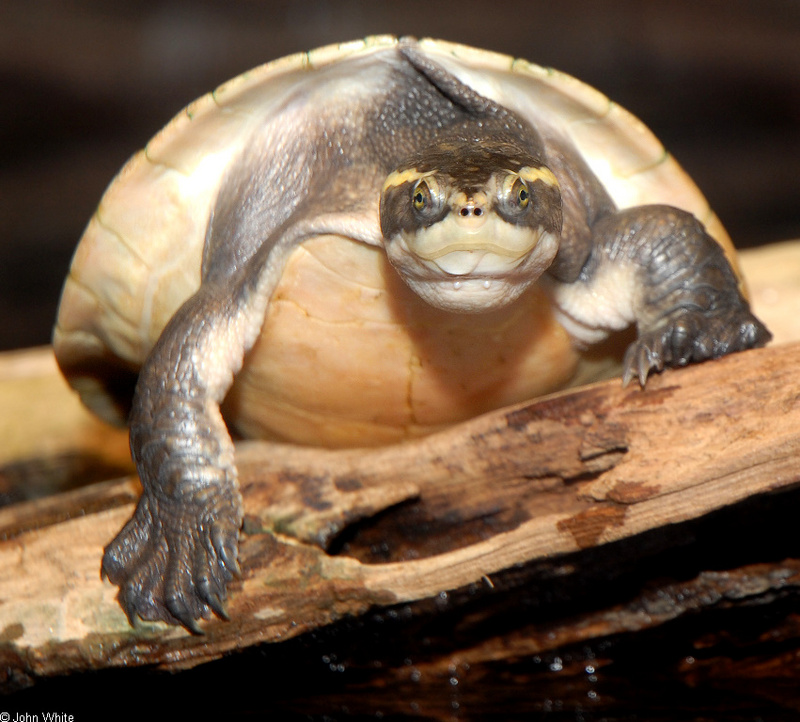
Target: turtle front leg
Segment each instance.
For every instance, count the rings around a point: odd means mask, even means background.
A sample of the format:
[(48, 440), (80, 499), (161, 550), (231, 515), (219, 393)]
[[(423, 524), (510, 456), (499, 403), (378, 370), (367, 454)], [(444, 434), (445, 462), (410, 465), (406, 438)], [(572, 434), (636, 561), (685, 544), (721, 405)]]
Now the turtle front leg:
[(704, 360), (763, 345), (772, 337), (769, 331), (751, 312), (748, 303), (740, 291), (738, 281), (721, 247), (708, 235), (700, 222), (691, 214), (669, 206), (652, 205), (626, 209), (602, 218), (592, 228), (595, 246), (576, 283), (556, 287), (554, 295), (566, 328), (579, 341), (587, 344), (600, 340), (611, 330), (620, 330), (632, 324), (637, 326), (637, 338), (627, 350), (623, 364), (623, 383), (637, 378), (643, 387), (650, 372)]
[(118, 598), (132, 624), (138, 618), (182, 624), (193, 632), (200, 632), (195, 620), (208, 617), (211, 611), (225, 618), (226, 586), (238, 572), (238, 534), (243, 514), (234, 459), (234, 448), (218, 407), (240, 366), (252, 332), (243, 332), (244, 325), (259, 326), (264, 311), (250, 308), (253, 318), (248, 321), (238, 309), (236, 299), (205, 287), (176, 313), (144, 365), (138, 381), (131, 418), (131, 448), (144, 490), (133, 517), (105, 550), (102, 571), (120, 590)]

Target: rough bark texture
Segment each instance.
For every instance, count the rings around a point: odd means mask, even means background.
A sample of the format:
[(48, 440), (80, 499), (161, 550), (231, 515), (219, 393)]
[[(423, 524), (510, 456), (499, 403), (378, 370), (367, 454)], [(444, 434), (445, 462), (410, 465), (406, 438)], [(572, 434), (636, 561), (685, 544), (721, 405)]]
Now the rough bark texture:
[[(207, 620), (202, 638), (155, 623), (132, 630), (115, 600), (116, 588), (98, 577), (102, 549), (130, 515), (139, 487), (132, 477), (75, 486), (88, 475), (86, 458), (98, 459), (101, 477), (129, 471), (124, 432), (110, 431), (89, 419), (59, 381), (46, 349), (11, 355), (0, 360), (0, 403), (6, 428), (0, 450), (0, 482), (13, 504), (0, 510), (0, 680), (6, 693), (23, 688), (58, 697), (60, 675), (71, 674), (70, 687), (141, 679), (130, 668), (188, 670), (174, 678), (148, 677), (148, 684), (176, 689), (229, 675), (240, 681), (259, 670), (272, 680), (268, 697), (243, 693), (250, 707), (317, 714), (348, 713), (466, 719), (485, 715), (489, 698), (514, 699), (516, 713), (592, 711), (609, 719), (623, 719), (632, 692), (654, 703), (665, 684), (685, 707), (717, 715), (727, 707), (763, 716), (800, 710), (800, 622), (794, 611), (800, 596), (800, 553), (793, 529), (800, 477), (800, 376), (796, 371), (796, 282), (785, 271), (798, 255), (795, 245), (747, 254), (745, 262), (756, 310), (776, 332), (778, 345), (654, 377), (644, 391), (609, 381), (492, 413), (420, 441), (376, 450), (330, 451), (248, 443), (237, 448), (246, 515), (241, 551), (243, 577), (230, 587), (229, 621)], [(31, 485), (50, 491), (55, 484), (60, 492), (28, 500)], [(86, 672), (124, 668), (124, 676), (89, 677)], [(651, 675), (635, 666), (642, 649)], [(742, 680), (759, 680), (745, 694)]]

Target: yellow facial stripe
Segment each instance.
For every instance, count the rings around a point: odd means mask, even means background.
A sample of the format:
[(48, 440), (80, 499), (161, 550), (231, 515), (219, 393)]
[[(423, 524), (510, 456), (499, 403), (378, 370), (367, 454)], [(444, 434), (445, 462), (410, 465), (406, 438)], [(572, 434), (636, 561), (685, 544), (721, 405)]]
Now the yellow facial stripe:
[(428, 177), (434, 175), (437, 171), (431, 171), (421, 172), (415, 168), (398, 171), (394, 171), (387, 177), (382, 189), (383, 192), (390, 188), (400, 186), (407, 183), (414, 183), (422, 178)]
[(533, 183), (537, 181), (541, 181), (547, 185), (553, 187), (558, 188), (559, 184), (554, 174), (547, 167), (536, 167), (524, 166), (518, 172), (518, 176), (528, 183)]

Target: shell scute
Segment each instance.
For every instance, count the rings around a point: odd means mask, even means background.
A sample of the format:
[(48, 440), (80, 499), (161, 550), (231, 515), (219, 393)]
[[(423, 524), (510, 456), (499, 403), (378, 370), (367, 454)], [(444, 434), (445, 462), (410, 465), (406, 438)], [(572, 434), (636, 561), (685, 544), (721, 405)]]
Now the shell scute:
[(354, 55), (360, 55), (391, 47), (397, 44), (397, 39), (390, 35), (377, 35), (361, 39), (323, 46), (312, 50), (307, 53), (310, 68), (320, 68), (338, 62)]

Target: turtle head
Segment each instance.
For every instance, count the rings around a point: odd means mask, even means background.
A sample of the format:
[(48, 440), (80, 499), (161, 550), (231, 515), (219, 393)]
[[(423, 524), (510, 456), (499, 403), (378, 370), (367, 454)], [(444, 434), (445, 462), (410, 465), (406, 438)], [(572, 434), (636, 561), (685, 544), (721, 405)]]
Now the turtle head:
[(562, 218), (560, 190), (555, 176), (541, 161), (512, 145), (486, 142), (454, 142), (440, 144), (398, 166), (386, 179), (381, 195), (380, 218), (388, 258), (407, 284), (422, 298), (433, 306), (453, 311), (480, 312), (499, 308), (512, 302), (550, 266), (558, 250)]

